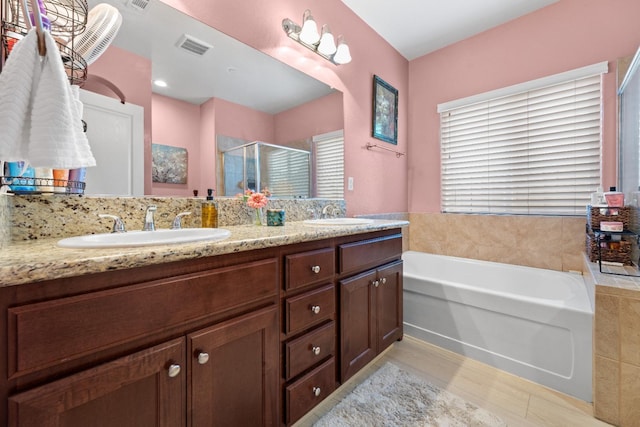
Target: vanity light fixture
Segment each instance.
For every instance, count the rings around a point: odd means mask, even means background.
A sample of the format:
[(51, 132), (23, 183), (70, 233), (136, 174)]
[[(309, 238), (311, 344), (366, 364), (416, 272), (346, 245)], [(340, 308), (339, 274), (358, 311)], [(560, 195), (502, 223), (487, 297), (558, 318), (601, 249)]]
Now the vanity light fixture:
[(306, 9), (303, 15), (302, 27), (293, 22), (291, 19), (285, 18), (282, 22), (283, 29), (289, 37), (319, 55), (331, 62), (337, 65), (346, 64), (352, 61), (349, 49), (342, 35), (338, 36), (337, 43), (327, 24), (324, 24), (321, 28), (321, 33), (319, 33), (317, 25), (309, 9)]

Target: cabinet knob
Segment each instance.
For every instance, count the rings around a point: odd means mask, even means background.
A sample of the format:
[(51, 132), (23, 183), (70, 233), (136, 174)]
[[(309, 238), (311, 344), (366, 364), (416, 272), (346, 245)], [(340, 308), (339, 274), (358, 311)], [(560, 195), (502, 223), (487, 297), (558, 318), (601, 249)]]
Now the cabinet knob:
[(321, 313), (320, 312), (320, 306), (318, 305), (314, 305), (310, 307), (312, 308), (311, 309), (312, 313), (317, 314)]
[(312, 266), (311, 269), (314, 272), (312, 273), (318, 274), (320, 272), (321, 268), (319, 265), (314, 265), (316, 266)]
[(209, 354), (203, 351), (199, 351), (197, 355), (197, 359), (198, 363), (202, 365), (206, 364), (209, 360)]
[(321, 353), (321, 348), (318, 346), (313, 346), (311, 351), (312, 351), (313, 354), (317, 356)]
[(380, 283), (379, 280), (375, 280), (373, 282), (372, 280), (372, 284), (377, 288), (378, 287)]
[(321, 392), (321, 388), (319, 387), (313, 387), (312, 391), (313, 391), (314, 396), (318, 397), (319, 395), (320, 397)]
[(387, 281), (386, 277), (383, 277), (380, 279), (380, 283), (384, 285)]
[(168, 376), (172, 378), (176, 377), (180, 374), (181, 370), (181, 366), (178, 364), (171, 364), (168, 368)]

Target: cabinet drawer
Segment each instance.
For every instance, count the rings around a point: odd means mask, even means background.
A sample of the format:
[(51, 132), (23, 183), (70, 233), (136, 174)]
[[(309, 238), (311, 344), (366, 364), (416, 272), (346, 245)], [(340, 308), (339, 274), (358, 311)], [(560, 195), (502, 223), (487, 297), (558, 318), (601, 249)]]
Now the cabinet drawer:
[(335, 322), (332, 321), (326, 325), (320, 327), (296, 339), (286, 343), (286, 379), (288, 380), (298, 375), (320, 361), (331, 355), (335, 355), (335, 346), (336, 342), (335, 327)]
[(8, 312), (9, 322), (8, 346), (9, 352), (9, 375), (33, 371), (65, 361), (73, 360), (94, 352), (99, 351), (175, 327), (182, 324), (275, 296), (278, 290), (278, 263), (276, 257), (244, 264), (196, 273), (76, 296), (10, 308)]
[(331, 358), (314, 370), (297, 381), (286, 387), (285, 391), (287, 424), (291, 424), (296, 421), (333, 392), (336, 384), (335, 377), (335, 365), (334, 358)]
[(377, 266), (392, 260), (400, 258), (402, 253), (402, 238), (401, 233), (383, 237), (339, 245), (339, 273), (352, 272), (358, 271)]
[(327, 248), (323, 249), (301, 253), (289, 255), (285, 257), (286, 279), (286, 290), (299, 288), (314, 283), (331, 280), (335, 270), (335, 252), (333, 248)]
[(324, 320), (332, 317), (335, 313), (335, 286), (331, 284), (294, 297), (288, 298), (285, 300), (286, 333), (296, 332), (312, 326)]

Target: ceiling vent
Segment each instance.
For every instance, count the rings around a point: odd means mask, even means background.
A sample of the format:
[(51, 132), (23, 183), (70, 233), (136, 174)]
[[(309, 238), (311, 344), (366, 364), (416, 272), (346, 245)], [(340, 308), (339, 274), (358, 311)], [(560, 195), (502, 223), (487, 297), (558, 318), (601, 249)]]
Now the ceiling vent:
[(150, 1), (151, 0), (127, 0), (126, 6), (138, 12), (144, 12), (149, 5)]
[(179, 48), (200, 56), (204, 55), (207, 51), (214, 46), (208, 44), (189, 35), (185, 34), (180, 38), (177, 44)]

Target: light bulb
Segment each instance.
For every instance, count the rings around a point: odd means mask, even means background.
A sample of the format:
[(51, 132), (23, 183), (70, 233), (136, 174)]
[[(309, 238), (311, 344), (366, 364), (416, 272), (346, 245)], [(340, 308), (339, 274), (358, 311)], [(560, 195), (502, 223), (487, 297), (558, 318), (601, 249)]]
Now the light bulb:
[(316, 44), (320, 39), (320, 35), (318, 31), (316, 23), (314, 19), (309, 10), (306, 10), (303, 16), (303, 23), (301, 31), (299, 37), (301, 41), (310, 45)]
[(333, 55), (337, 50), (334, 38), (328, 26), (329, 25), (324, 24), (322, 28), (322, 34), (319, 45), (317, 51), (325, 55)]
[(337, 64), (345, 64), (350, 63), (352, 59), (348, 45), (343, 41), (345, 40), (340, 40), (340, 36), (338, 43), (337, 50), (332, 60)]

